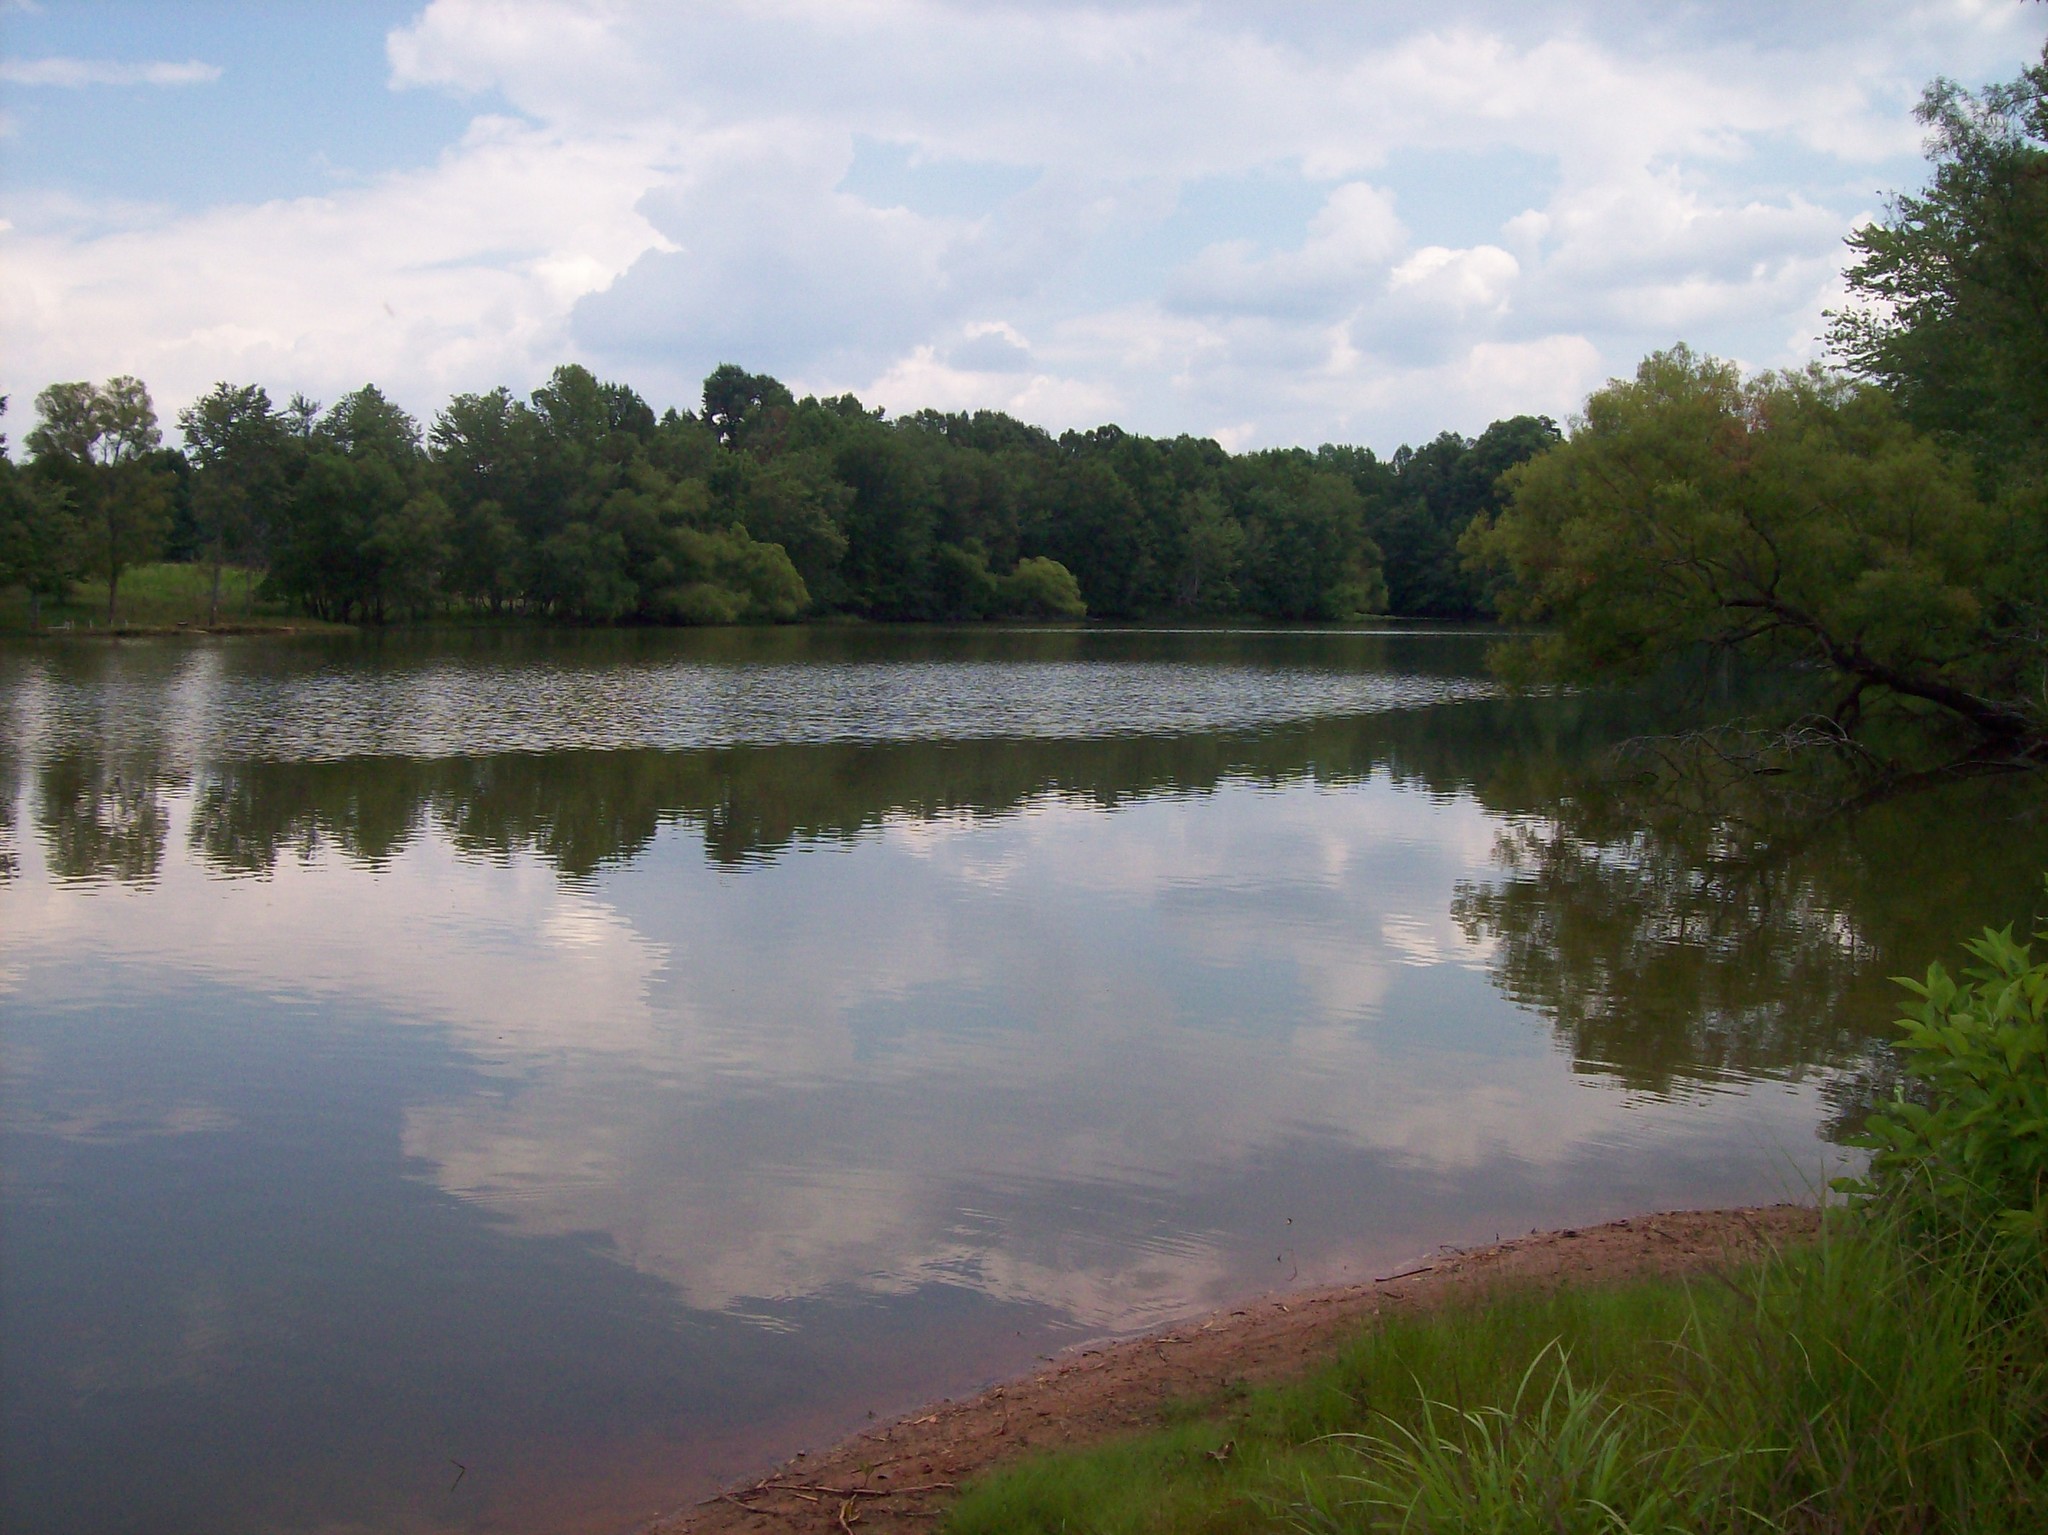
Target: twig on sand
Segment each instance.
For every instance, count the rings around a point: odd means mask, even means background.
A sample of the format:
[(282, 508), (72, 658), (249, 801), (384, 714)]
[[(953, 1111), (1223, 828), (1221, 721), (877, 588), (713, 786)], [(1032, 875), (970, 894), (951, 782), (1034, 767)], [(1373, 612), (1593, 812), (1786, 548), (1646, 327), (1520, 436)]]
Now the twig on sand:
[(856, 1487), (834, 1487), (821, 1484), (773, 1484), (770, 1490), (783, 1490), (799, 1492), (809, 1492), (849, 1499), (894, 1497), (939, 1490), (954, 1490), (957, 1484), (949, 1481), (936, 1481), (928, 1483), (888, 1488)]

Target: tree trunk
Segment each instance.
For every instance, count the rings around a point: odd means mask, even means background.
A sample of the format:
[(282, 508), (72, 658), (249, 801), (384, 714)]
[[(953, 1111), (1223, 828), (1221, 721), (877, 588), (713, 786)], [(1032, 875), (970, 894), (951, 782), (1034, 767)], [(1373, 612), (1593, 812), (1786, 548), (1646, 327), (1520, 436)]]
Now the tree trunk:
[(112, 485), (101, 485), (107, 543), (108, 577), (107, 625), (111, 630), (115, 626), (117, 585), (120, 571), (119, 542), (120, 531)]
[(40, 630), (40, 611), (41, 595), (40, 590), (32, 586), (28, 589), (29, 609), (29, 628), (32, 633)]
[(211, 583), (207, 623), (209, 628), (217, 627), (222, 578), (224, 554), (221, 536), (217, 534), (214, 544)]

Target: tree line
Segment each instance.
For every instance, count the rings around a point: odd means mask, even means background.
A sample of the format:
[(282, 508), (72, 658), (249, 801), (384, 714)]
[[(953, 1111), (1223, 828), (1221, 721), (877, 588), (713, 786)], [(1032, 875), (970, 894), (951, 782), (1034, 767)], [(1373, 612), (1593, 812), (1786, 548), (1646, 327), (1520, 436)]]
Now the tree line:
[(1000, 413), (919, 412), (892, 420), (848, 395), (798, 400), (777, 380), (726, 364), (706, 378), (698, 412), (656, 414), (636, 392), (570, 364), (522, 401), (505, 389), (453, 398), (426, 430), (371, 385), (324, 409), (299, 396), (277, 409), (261, 387), (220, 385), (179, 415), (184, 451), (164, 447), (146, 389), (134, 378), (54, 385), (39, 394), (27, 465), (0, 467), (0, 579), (25, 585), (33, 603), (89, 570), (106, 582), (110, 622), (122, 569), (170, 547), (219, 572), (232, 562), (263, 568), (270, 591), (328, 619), (380, 622), (463, 610), (581, 622), (715, 623), (840, 614), (887, 620), (1184, 614), (1340, 621), (1374, 613), (1461, 618), (1493, 614), (1542, 626), (1506, 660), (1532, 677), (1605, 680), (1739, 652), (1798, 681), (1803, 708), (1750, 743), (1718, 743), (1708, 755), (1749, 770), (1789, 746), (1816, 745), (1887, 772), (1934, 740), (1961, 747), (1938, 771), (2048, 765), (2048, 47), (2040, 64), (1976, 94), (1939, 80), (1923, 94), (1931, 183), (1852, 236), (1846, 306), (1827, 337), (1841, 366), (1755, 376), (1677, 345), (1593, 394), (1566, 436), (1546, 417), (1520, 416), (1392, 455), (1337, 445), (1231, 454), (1207, 438), (1148, 438), (1108, 427), (1056, 436)]
[(56, 384), (40, 392), (24, 465), (5, 464), (0, 582), (24, 586), (32, 604), (63, 596), (81, 576), (105, 583), (111, 625), (124, 570), (166, 556), (212, 567), (211, 619), (218, 619), (221, 571), (258, 568), (267, 593), (327, 620), (381, 623), (459, 613), (590, 623), (724, 623), (844, 615), (880, 620), (1172, 615), (1340, 621), (1377, 613), (1467, 619), (1492, 612), (1492, 592), (1458, 555), (1458, 538), (1475, 517), (1495, 509), (1498, 476), (1558, 440), (1555, 423), (1528, 415), (1496, 423), (1474, 441), (1451, 432), (1387, 458), (1350, 445), (1231, 454), (1209, 438), (1148, 438), (1111, 426), (1056, 435), (999, 412), (884, 414), (849, 396), (798, 399), (777, 379), (725, 364), (705, 379), (699, 411), (656, 413), (635, 390), (570, 363), (523, 400), (505, 388), (454, 397), (425, 428), (373, 384), (324, 407), (299, 395), (279, 407), (261, 385), (220, 383), (176, 416), (183, 447), (166, 446), (146, 386), (134, 378)]

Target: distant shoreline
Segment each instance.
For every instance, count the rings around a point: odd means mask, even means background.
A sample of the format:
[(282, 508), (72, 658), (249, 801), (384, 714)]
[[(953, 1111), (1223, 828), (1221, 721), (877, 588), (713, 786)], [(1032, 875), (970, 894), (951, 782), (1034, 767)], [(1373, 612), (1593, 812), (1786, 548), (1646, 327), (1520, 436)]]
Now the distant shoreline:
[(33, 630), (21, 625), (0, 625), (0, 640), (98, 640), (131, 638), (359, 636), (563, 635), (812, 632), (954, 632), (1272, 634), (1371, 634), (1391, 631), (1444, 635), (1507, 636), (1527, 629), (1488, 620), (1384, 616), (1339, 623), (1311, 620), (1293, 621), (1163, 615), (1151, 618), (1121, 619), (868, 620), (834, 615), (786, 622), (697, 625), (630, 623), (588, 625), (522, 618), (469, 621), (438, 619), (380, 624), (327, 621), (308, 617), (237, 619), (211, 625), (192, 621), (45, 624)]

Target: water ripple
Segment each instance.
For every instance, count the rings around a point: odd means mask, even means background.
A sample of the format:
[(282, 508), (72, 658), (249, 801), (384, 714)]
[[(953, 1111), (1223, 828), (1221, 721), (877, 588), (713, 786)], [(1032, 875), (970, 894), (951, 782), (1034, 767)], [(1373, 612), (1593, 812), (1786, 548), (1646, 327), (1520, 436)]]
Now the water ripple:
[(974, 661), (950, 660), (712, 665), (683, 661), (660, 665), (594, 667), (532, 664), (484, 669), (455, 662), (401, 670), (267, 676), (206, 668), (169, 691), (141, 692), (110, 712), (105, 682), (49, 678), (21, 723), (32, 757), (120, 737), (144, 740), (185, 760), (327, 760), (366, 756), (438, 757), (589, 749), (696, 749), (755, 744), (998, 738), (1077, 738), (1254, 728), (1308, 719), (1405, 709), (1488, 695), (1493, 687), (1481, 678), (1240, 666), (1170, 661)]

